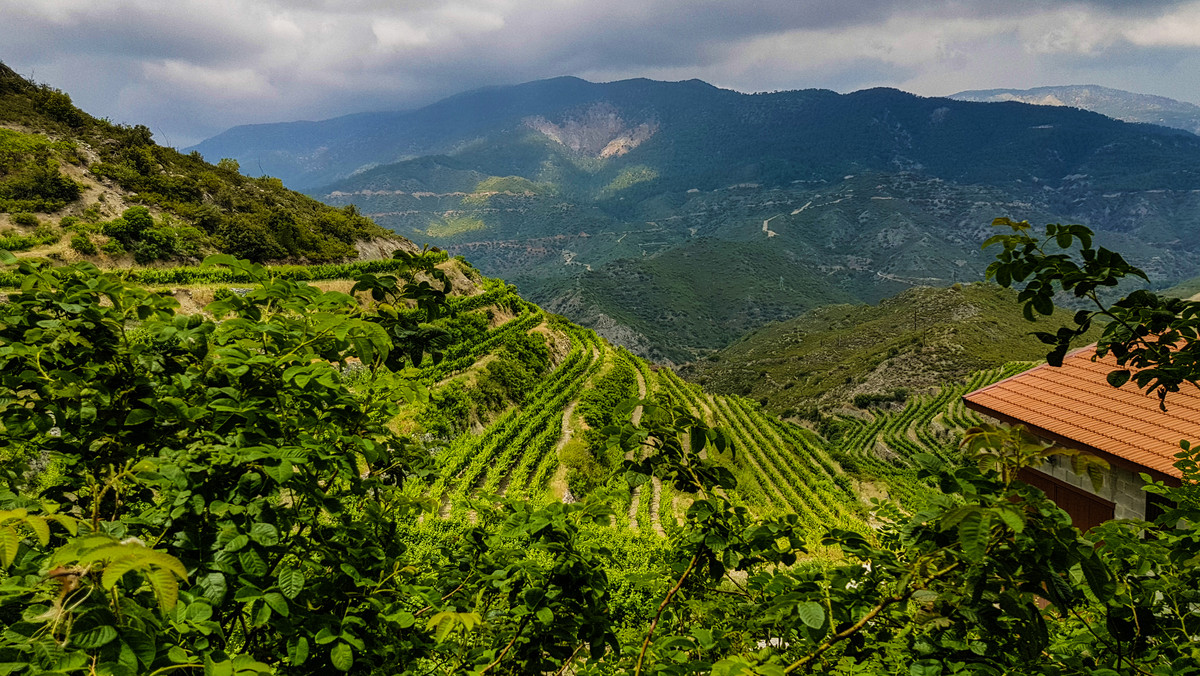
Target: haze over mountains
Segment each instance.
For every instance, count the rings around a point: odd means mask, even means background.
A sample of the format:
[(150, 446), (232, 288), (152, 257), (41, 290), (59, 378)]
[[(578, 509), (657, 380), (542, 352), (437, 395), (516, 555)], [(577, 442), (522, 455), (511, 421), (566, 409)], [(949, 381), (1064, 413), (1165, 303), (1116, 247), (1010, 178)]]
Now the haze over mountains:
[(1185, 131), (1126, 123), (1076, 108), (924, 98), (887, 88), (840, 94), (822, 89), (747, 95), (692, 81), (672, 83), (636, 80), (597, 84), (570, 77), (464, 93), (416, 111), (354, 115), (333, 120), (238, 127), (196, 146), (207, 157), (233, 157), (251, 172), (261, 170), (334, 205), (352, 204), (399, 234), (465, 255), (485, 272), (516, 282), (526, 296), (654, 359), (681, 362), (725, 346), (749, 329), (833, 302), (872, 302), (915, 286), (978, 280), (993, 254), (978, 250), (994, 217), (1085, 223), (1164, 284), (1195, 275), (1200, 265), (1194, 222), (1200, 211), (1200, 138)]
[(1037, 105), (1060, 106), (1069, 106), (1100, 113), (1122, 121), (1156, 124), (1185, 130), (1194, 133), (1200, 133), (1200, 106), (1164, 97), (1134, 93), (1095, 85), (1066, 85), (1041, 87), (1021, 90), (1013, 89), (974, 90), (960, 92), (949, 97), (959, 100), (983, 102), (1014, 101)]

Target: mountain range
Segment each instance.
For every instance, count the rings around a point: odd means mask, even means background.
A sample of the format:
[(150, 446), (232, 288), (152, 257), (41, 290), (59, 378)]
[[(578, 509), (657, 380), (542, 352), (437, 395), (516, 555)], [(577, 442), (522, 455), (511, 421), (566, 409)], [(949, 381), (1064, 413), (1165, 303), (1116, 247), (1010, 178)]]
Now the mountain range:
[(842, 94), (818, 89), (747, 95), (702, 83), (635, 80), (605, 83), (559, 78), (462, 94), (415, 111), (355, 115), (326, 121), (238, 127), (195, 147), (208, 157), (233, 157), (250, 170), (260, 168), (334, 206), (352, 205), (398, 234), (464, 255), (486, 273), (517, 283), (526, 296), (652, 359), (679, 364), (726, 346), (748, 330), (829, 303), (873, 302), (917, 285), (944, 285), (979, 280), (992, 254), (979, 249), (997, 215), (1038, 222), (1077, 221), (1098, 230), (1101, 243), (1123, 251), (1164, 286), (1200, 272), (1200, 251), (1192, 225), (1200, 212), (1200, 137), (1181, 130), (1124, 122), (1077, 108), (920, 97), (890, 88)]
[(984, 102), (998, 102), (1013, 101), (1036, 105), (1057, 106), (1068, 106), (1100, 113), (1121, 121), (1154, 124), (1180, 129), (1194, 133), (1200, 133), (1200, 106), (1164, 97), (1136, 93), (1094, 85), (1068, 85), (1064, 86), (1050, 86), (1027, 89), (997, 89), (964, 91), (950, 96), (957, 100)]

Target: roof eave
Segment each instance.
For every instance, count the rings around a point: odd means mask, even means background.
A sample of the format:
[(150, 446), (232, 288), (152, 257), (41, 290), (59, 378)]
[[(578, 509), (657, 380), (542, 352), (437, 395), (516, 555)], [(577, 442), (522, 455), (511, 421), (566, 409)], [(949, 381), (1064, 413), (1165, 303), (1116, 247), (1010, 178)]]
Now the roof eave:
[(976, 412), (1010, 425), (1022, 425), (1032, 433), (1055, 444), (1089, 453), (1104, 459), (1111, 465), (1119, 467), (1135, 473), (1147, 473), (1154, 481), (1160, 481), (1170, 486), (1181, 486), (1181, 473), (1174, 467), (1168, 472), (1141, 464), (1088, 444), (1070, 438), (1011, 416), (969, 399), (968, 394), (961, 397), (966, 407)]

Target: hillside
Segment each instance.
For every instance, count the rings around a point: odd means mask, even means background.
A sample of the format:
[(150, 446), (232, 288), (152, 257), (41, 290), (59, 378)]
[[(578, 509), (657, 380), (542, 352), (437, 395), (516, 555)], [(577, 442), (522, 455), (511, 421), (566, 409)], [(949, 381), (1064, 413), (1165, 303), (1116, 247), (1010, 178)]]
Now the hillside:
[[(827, 657), (816, 673), (910, 673), (916, 651), (932, 660), (962, 658), (948, 623), (976, 630), (975, 617), (1064, 617), (1040, 630), (1062, 661), (1094, 647), (1090, 625), (1069, 623), (1064, 596), (1111, 589), (1112, 570), (1126, 571), (1158, 554), (1190, 574), (1184, 549), (1163, 550), (1171, 536), (1195, 544), (1171, 512), (1155, 527), (1140, 521), (1107, 523), (1089, 536), (1041, 493), (987, 468), (998, 459), (1017, 469), (1043, 461), (1045, 448), (990, 445), (980, 450), (982, 470), (958, 444), (981, 419), (960, 404), (962, 394), (1025, 369), (1029, 363), (1008, 363), (913, 393), (901, 404), (821, 412), (816, 431), (781, 420), (748, 398), (710, 393), (553, 314), (442, 251), (400, 252), (393, 260), (265, 269), (228, 256), (212, 257), (204, 267), (106, 272), (87, 264), (53, 266), (0, 251), (0, 661), (28, 673), (92, 670), (98, 673), (207, 671), (245, 675), (677, 670), (683, 660), (692, 673), (784, 673), (784, 665)], [(853, 328), (850, 306), (825, 311), (845, 323), (826, 336), (864, 360), (874, 342), (887, 344), (912, 306), (925, 309), (911, 319), (924, 344), (896, 348), (979, 349), (990, 360), (1005, 348), (991, 323), (1013, 322), (1010, 297), (982, 286), (912, 290)], [(1196, 594), (1181, 572), (1146, 571), (1154, 613)], [(1043, 663), (1041, 651), (1019, 661), (997, 648), (988, 659), (998, 674)], [(944, 318), (995, 343), (996, 354), (938, 328)], [(1129, 552), (1111, 563), (1088, 559), (1091, 572), (1074, 579), (1066, 557)], [(827, 639), (854, 620), (863, 633), (861, 645)], [(1031, 567), (1053, 571), (1057, 587), (1013, 576)], [(991, 647), (976, 638), (971, 660), (978, 664)], [(884, 631), (868, 620), (890, 605)], [(943, 654), (927, 647), (946, 635), (953, 643)], [(970, 585), (993, 589), (976, 603)], [(659, 626), (674, 596), (678, 612)], [(1194, 626), (1175, 636), (1188, 647)]]
[(990, 102), (1015, 101), (1034, 105), (1055, 106), (1069, 106), (1099, 113), (1122, 121), (1155, 124), (1184, 130), (1196, 134), (1200, 134), (1200, 106), (1164, 97), (1141, 94), (1094, 85), (1066, 85), (1041, 87), (1021, 90), (1013, 89), (970, 90), (953, 94), (949, 98), (967, 101)]
[[(437, 251), (349, 265), (271, 271), (223, 256), (191, 274), (203, 283), (167, 287), (205, 306), (170, 303), (152, 269), (129, 276), (84, 265), (50, 266), (0, 252), (0, 262), (18, 282), (0, 305), (0, 502), (3, 582), (0, 613), (11, 621), (0, 640), (0, 658), (23, 671), (151, 672), (191, 665), (230, 674), (379, 673), (551, 673), (571, 668), (633, 674), (639, 669), (724, 673), (758, 663), (770, 674), (810, 657), (837, 659), (813, 672), (894, 674), (912, 671), (913, 654), (960, 660), (959, 635), (941, 633), (952, 622), (977, 631), (972, 617), (1063, 617), (1044, 626), (1042, 641), (1066, 661), (1093, 644), (1088, 624), (1073, 624), (1061, 596), (1111, 588), (1112, 570), (1130, 571), (1151, 552), (1175, 560), (1162, 541), (1195, 538), (1171, 513), (1157, 526), (1116, 520), (1085, 536), (1042, 493), (985, 468), (990, 462), (1041, 463), (1044, 450), (1022, 445), (1025, 461), (996, 444), (982, 449), (982, 471), (957, 445), (980, 418), (962, 407), (960, 395), (1029, 366), (1012, 362), (909, 396), (903, 405), (823, 414), (817, 432), (780, 420), (746, 397), (709, 393), (522, 299), (513, 288)], [(973, 284), (950, 290), (915, 289), (887, 306), (917, 303), (995, 338), (975, 317), (1011, 319), (993, 303), (1012, 299)], [(1146, 576), (1156, 613), (1195, 595), (1190, 571), (1183, 556), (1179, 571)], [(1039, 651), (1019, 661), (975, 638), (971, 660), (1010, 674), (1046, 662)], [(864, 641), (827, 643), (838, 623), (871, 616), (887, 605), (887, 629), (860, 620)], [(1068, 555), (1107, 557), (1114, 542), (1124, 558), (1089, 562), (1092, 572), (1075, 580), (1062, 565)], [(1054, 590), (1015, 575), (1034, 563), (1062, 578)], [(873, 329), (827, 334), (861, 356)], [(992, 565), (983, 599), (964, 592)], [(955, 642), (942, 654), (926, 647), (944, 636)], [(587, 631), (602, 633), (603, 645), (587, 651)], [(938, 294), (962, 294), (966, 303), (936, 302)], [(672, 596), (679, 612), (658, 626)], [(880, 316), (878, 332), (903, 331)], [(1174, 639), (1190, 647), (1191, 625)], [(70, 606), (47, 606), (67, 593)], [(1047, 593), (1063, 605), (1047, 611)]]
[(1165, 290), (1161, 291), (1162, 296), (1175, 297), (1194, 300), (1200, 300), (1200, 277), (1193, 277)]
[(109, 267), (162, 261), (197, 261), (206, 254), (221, 251), (258, 261), (327, 262), (386, 256), (398, 247), (412, 248), (412, 244), (381, 228), (352, 208), (335, 209), (284, 187), (278, 179), (249, 178), (241, 174), (237, 162), (226, 158), (214, 165), (205, 161), (199, 153), (183, 154), (156, 144), (148, 127), (124, 126), (95, 118), (73, 106), (69, 95), (45, 85), (34, 85), (0, 63), (0, 248), (64, 261), (85, 258)]
[(803, 413), (810, 416), (816, 407), (835, 408), (853, 402), (902, 402), (910, 394), (960, 380), (972, 372), (999, 367), (1011, 361), (1043, 361), (1047, 349), (1028, 334), (1036, 330), (1049, 331), (1070, 321), (1070, 312), (1060, 311), (1057, 324), (1048, 319), (1032, 325), (1023, 319), (1014, 293), (991, 284), (975, 283), (942, 288), (916, 287), (874, 305), (837, 305), (820, 308), (788, 321), (767, 325), (707, 358), (685, 366), (681, 373), (715, 392), (740, 395), (759, 401), (766, 410), (787, 416)]
[[(406, 238), (440, 246), (519, 286), (527, 297), (661, 363), (683, 363), (708, 354), (758, 326), (831, 302), (876, 302), (914, 286), (979, 280), (991, 254), (978, 250), (996, 215), (1039, 222), (1080, 222), (1098, 231), (1101, 243), (1127, 254), (1163, 286), (1200, 272), (1200, 248), (1189, 226), (1200, 214), (1200, 139), (1186, 132), (1121, 122), (1075, 108), (928, 99), (885, 88), (842, 95), (819, 89), (747, 96), (694, 81), (674, 83), (634, 80), (600, 84), (562, 78), (462, 94), (416, 112), (354, 116), (323, 122), (238, 128), (198, 146), (210, 153), (226, 153), (302, 186), (337, 175), (345, 177), (309, 193), (330, 204), (355, 207)], [(325, 161), (318, 172), (268, 161), (276, 155)]]

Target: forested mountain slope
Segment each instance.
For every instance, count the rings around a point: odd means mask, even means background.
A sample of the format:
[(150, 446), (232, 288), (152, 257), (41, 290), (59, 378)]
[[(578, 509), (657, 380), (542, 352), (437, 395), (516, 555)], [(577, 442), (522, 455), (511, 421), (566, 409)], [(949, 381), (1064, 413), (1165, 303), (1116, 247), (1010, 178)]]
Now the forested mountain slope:
[[(1132, 125), (1073, 108), (926, 98), (881, 88), (843, 95), (814, 89), (747, 96), (694, 81), (674, 83), (634, 80), (601, 84), (562, 78), (463, 94), (414, 112), (355, 116), (325, 122), (236, 129), (199, 147), (233, 156), (300, 185), (357, 172), (310, 193), (334, 205), (355, 205), (381, 224), (417, 242), (430, 242), (466, 256), (487, 273), (516, 283), (528, 297), (658, 361), (685, 362), (725, 346), (747, 330), (831, 302), (874, 302), (917, 285), (943, 285), (979, 280), (988, 256), (978, 250), (993, 217), (1086, 223), (1162, 283), (1196, 275), (1200, 260), (1192, 225), (1200, 212), (1200, 137), (1160, 127)], [(270, 153), (291, 158), (292, 164), (269, 164)], [(296, 163), (312, 159), (312, 172)]]
[(1046, 350), (1030, 333), (1034, 331), (1053, 332), (1070, 322), (1071, 313), (1064, 310), (1033, 325), (1022, 318), (1015, 293), (982, 281), (945, 288), (916, 287), (873, 305), (833, 305), (816, 309), (790, 320), (771, 324), (746, 335), (728, 347), (682, 368), (682, 374), (716, 392), (741, 395), (761, 402), (765, 409), (789, 417), (800, 413), (815, 417), (817, 408), (834, 409), (857, 401), (865, 406), (896, 401), (902, 403), (909, 394), (963, 379), (973, 372), (999, 367), (1009, 362), (1044, 359)]
[(386, 256), (399, 247), (413, 248), (412, 243), (380, 228), (353, 208), (336, 209), (288, 189), (277, 179), (245, 177), (233, 159), (208, 164), (197, 152), (186, 155), (156, 144), (146, 126), (122, 126), (94, 118), (73, 105), (69, 95), (45, 85), (34, 85), (0, 63), (0, 248), (64, 260), (84, 258), (106, 265), (148, 264), (157, 261), (197, 261), (205, 254), (223, 251), (254, 260), (288, 260), (294, 262), (329, 262)]

